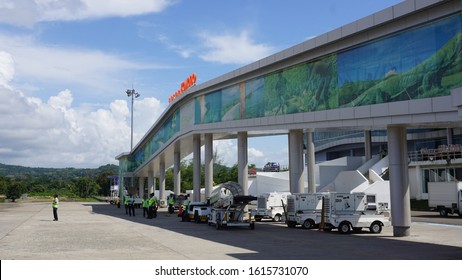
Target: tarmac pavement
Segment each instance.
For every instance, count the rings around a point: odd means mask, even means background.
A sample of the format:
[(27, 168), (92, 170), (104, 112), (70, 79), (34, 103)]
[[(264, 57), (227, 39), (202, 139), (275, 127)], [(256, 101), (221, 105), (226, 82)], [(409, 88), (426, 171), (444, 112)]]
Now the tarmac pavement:
[(181, 222), (176, 214), (169, 215), (164, 208), (160, 210), (157, 218), (150, 220), (142, 217), (142, 209), (136, 209), (136, 216), (132, 217), (125, 214), (125, 209), (105, 203), (60, 202), (59, 213), (59, 222), (53, 222), (51, 203), (35, 202), (31, 203), (0, 203), (0, 260), (206, 260), (393, 260), (462, 260), (462, 225), (444, 225), (439, 223), (413, 222), (411, 226), (411, 235), (407, 237), (393, 237), (392, 227), (387, 227), (379, 234), (372, 234), (365, 230), (361, 233), (343, 235), (336, 232), (321, 232), (317, 230), (304, 230), (300, 228), (288, 228), (283, 223), (265, 222), (256, 223), (255, 231), (248, 228), (232, 228), (217, 230), (212, 226), (190, 222)]

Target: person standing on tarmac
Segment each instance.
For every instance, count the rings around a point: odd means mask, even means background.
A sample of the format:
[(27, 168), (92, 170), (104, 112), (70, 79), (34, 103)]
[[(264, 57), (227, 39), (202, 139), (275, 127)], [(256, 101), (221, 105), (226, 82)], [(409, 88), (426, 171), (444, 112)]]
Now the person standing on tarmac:
[(151, 193), (148, 205), (149, 208), (148, 213), (148, 219), (156, 218), (157, 216), (157, 199), (154, 194), (155, 193)]
[(183, 212), (182, 213), (182, 220), (183, 222), (188, 220), (188, 211), (190, 203), (189, 196), (189, 194), (184, 201), (182, 207)]
[(126, 215), (130, 214), (128, 213), (129, 211), (128, 212), (129, 208), (129, 197), (130, 196), (126, 195), (124, 197), (124, 204), (126, 212)]
[(143, 215), (143, 217), (147, 217), (149, 213), (148, 209), (149, 207), (149, 201), (147, 195), (145, 194), (142, 201)]
[(58, 212), (57, 214), (59, 203), (58, 194), (55, 194), (53, 200), (52, 205), (53, 211), (53, 215), (54, 217), (53, 221), (58, 221)]
[(130, 192), (128, 202), (129, 213), (129, 216), (132, 216), (132, 213), (134, 217), (135, 215), (135, 198)]
[(167, 197), (168, 211), (170, 214), (173, 214), (174, 210), (174, 199), (173, 194), (170, 194), (168, 198)]

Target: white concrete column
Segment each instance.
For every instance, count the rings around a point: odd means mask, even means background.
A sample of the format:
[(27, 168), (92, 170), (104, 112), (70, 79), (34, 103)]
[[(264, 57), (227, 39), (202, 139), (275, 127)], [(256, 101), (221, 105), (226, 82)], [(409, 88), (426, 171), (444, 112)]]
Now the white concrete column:
[(206, 199), (210, 198), (211, 193), (213, 188), (213, 134), (205, 134), (205, 144), (204, 142), (205, 150), (205, 197)]
[(247, 132), (238, 132), (237, 136), (238, 152), (238, 183), (243, 189), (243, 195), (248, 195), (248, 143)]
[(118, 180), (119, 188), (119, 192), (118, 192), (121, 205), (123, 206), (124, 204), (124, 179), (123, 175), (121, 177), (120, 174), (122, 174), (124, 173), (119, 173), (119, 178)]
[(390, 189), (391, 213), (393, 230), (394, 237), (410, 236), (411, 217), (410, 202), (410, 194), (408, 174), (408, 157), (407, 152), (406, 129), (405, 127), (399, 127), (389, 126), (387, 129), (388, 145)]
[(307, 131), (306, 133), (307, 145), (306, 143), (307, 153), (307, 177), (308, 189), (308, 193), (315, 193), (316, 191), (315, 169), (315, 149), (314, 142), (313, 131)]
[(151, 170), (148, 173), (148, 196), (152, 193), (154, 192), (155, 186), (154, 187), (155, 183), (154, 172), (155, 171)]
[(159, 198), (158, 198), (160, 202), (160, 205), (166, 205), (166, 201), (165, 188), (165, 177), (163, 182), (163, 184), (159, 186)]
[(193, 135), (193, 197), (192, 201), (198, 202), (202, 199), (200, 199), (201, 183), (201, 175), (200, 171), (201, 163), (201, 155), (200, 151), (201, 145), (201, 136), (200, 134), (197, 134)]
[(138, 189), (138, 193), (140, 198), (143, 198), (144, 194), (144, 187), (145, 177), (139, 177), (138, 183), (139, 183)]
[(159, 170), (160, 174), (159, 175), (159, 198), (157, 199), (164, 199), (165, 185), (165, 163), (163, 159), (161, 159), (159, 165)]
[(371, 132), (370, 130), (366, 130), (364, 131), (365, 151), (365, 160), (366, 162), (370, 160), (372, 157), (372, 141)]
[(288, 135), (289, 151), (289, 177), (290, 191), (293, 193), (303, 193), (304, 191), (303, 166), (303, 131), (301, 130), (290, 130)]
[(174, 154), (174, 170), (173, 174), (174, 186), (174, 193), (175, 195), (179, 195), (181, 191), (181, 169), (180, 171), (181, 163), (180, 153), (179, 151), (175, 151)]

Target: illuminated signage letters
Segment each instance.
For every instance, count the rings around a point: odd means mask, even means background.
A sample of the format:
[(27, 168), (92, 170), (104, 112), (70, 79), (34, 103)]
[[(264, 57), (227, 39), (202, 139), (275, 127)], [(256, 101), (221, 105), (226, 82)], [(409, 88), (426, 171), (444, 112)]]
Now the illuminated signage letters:
[(169, 104), (171, 102), (177, 97), (196, 83), (196, 75), (197, 74), (193, 73), (187, 79), (181, 83), (180, 89), (170, 96), (169, 100)]

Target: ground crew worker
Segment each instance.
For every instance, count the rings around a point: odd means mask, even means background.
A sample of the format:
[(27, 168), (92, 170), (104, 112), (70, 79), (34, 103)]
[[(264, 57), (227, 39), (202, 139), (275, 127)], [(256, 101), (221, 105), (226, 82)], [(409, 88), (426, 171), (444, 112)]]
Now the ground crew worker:
[(182, 207), (183, 212), (182, 213), (182, 221), (187, 221), (188, 219), (188, 211), (190, 203), (189, 196), (189, 194), (184, 201)]
[(58, 194), (55, 194), (53, 200), (52, 204), (54, 220), (52, 221), (58, 221), (58, 212), (57, 214), (59, 203)]
[(171, 195), (167, 198), (168, 210), (168, 211), (171, 215), (174, 211), (174, 201), (173, 194), (169, 194)]
[(142, 202), (143, 212), (143, 217), (144, 217), (148, 216), (149, 212), (148, 211), (149, 205), (149, 201), (147, 195), (144, 195)]
[(129, 216), (132, 216), (132, 213), (134, 217), (135, 215), (135, 198), (130, 192), (128, 202), (129, 213)]
[(129, 197), (130, 196), (126, 195), (124, 197), (124, 204), (126, 212), (126, 215), (128, 215), (129, 203)]
[(148, 219), (156, 218), (157, 216), (157, 199), (153, 192), (152, 194), (151, 192), (148, 206), (149, 207), (148, 214)]

